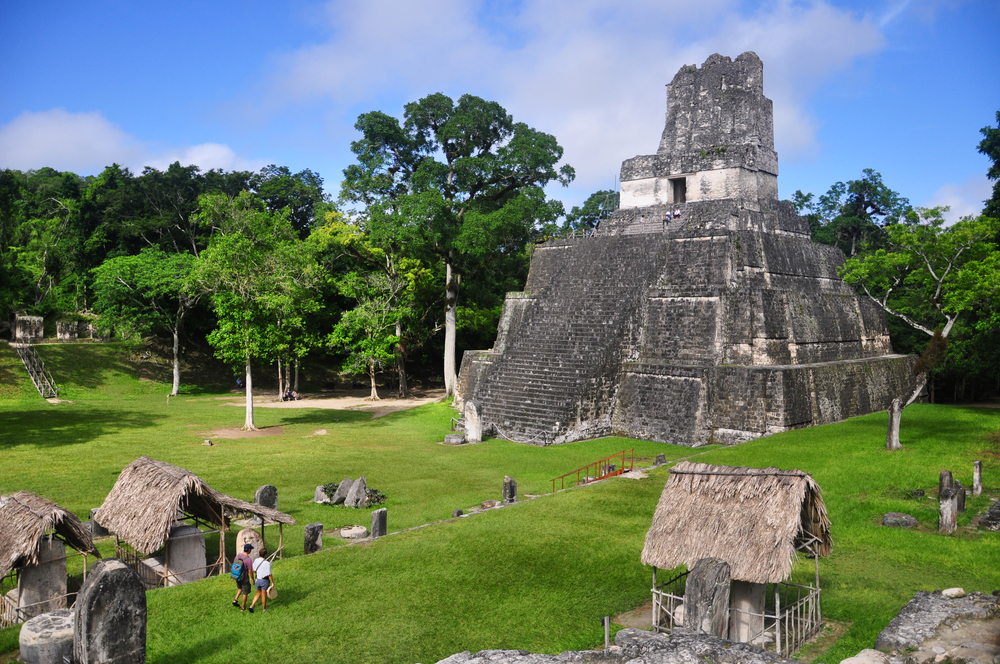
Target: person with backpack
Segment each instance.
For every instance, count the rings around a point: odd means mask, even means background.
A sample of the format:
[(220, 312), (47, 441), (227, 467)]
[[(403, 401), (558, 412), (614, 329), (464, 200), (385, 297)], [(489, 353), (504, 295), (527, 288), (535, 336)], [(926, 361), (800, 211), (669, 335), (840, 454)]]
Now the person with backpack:
[(253, 570), (256, 575), (256, 579), (255, 584), (256, 592), (249, 608), (250, 613), (254, 613), (254, 607), (259, 599), (262, 599), (263, 612), (267, 611), (267, 605), (268, 592), (274, 588), (274, 584), (271, 566), (271, 562), (267, 560), (267, 552), (266, 548), (262, 548), (260, 552), (260, 557), (253, 562)]
[(250, 557), (250, 553), (254, 548), (252, 544), (246, 542), (243, 553), (237, 555), (233, 563), (230, 575), (235, 581), (237, 586), (237, 593), (232, 603), (234, 607), (239, 606), (239, 601), (241, 594), (243, 597), (241, 612), (246, 610), (246, 602), (252, 587), (251, 579), (252, 569), (252, 561)]

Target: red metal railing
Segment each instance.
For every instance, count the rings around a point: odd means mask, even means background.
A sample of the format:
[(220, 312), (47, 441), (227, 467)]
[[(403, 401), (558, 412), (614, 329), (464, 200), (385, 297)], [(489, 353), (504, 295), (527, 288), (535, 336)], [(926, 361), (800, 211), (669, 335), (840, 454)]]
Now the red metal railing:
[[(589, 464), (585, 466), (555, 478), (552, 481), (552, 490), (554, 494), (557, 479), (561, 482), (561, 489), (565, 489), (565, 478), (576, 475), (576, 486), (590, 482), (616, 476), (633, 469), (634, 457), (633, 448)], [(625, 469), (626, 455), (628, 455), (628, 470)], [(620, 459), (620, 465), (610, 463)], [(594, 468), (594, 476), (591, 476), (591, 468)]]

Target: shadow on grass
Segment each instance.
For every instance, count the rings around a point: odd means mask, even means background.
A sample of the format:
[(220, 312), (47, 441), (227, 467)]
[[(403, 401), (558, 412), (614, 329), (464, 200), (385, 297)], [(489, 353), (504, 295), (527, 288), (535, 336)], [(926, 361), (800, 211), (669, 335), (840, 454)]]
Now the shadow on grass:
[(332, 426), (338, 424), (365, 422), (372, 420), (371, 413), (359, 411), (349, 411), (326, 409), (302, 409), (304, 410), (286, 411), (282, 413), (281, 420), (277, 425), (282, 426), (307, 425), (327, 425)]
[(100, 437), (127, 429), (154, 428), (166, 416), (109, 409), (91, 408), (84, 410), (64, 408), (0, 412), (0, 450), (9, 449), (22, 445), (31, 445), (39, 447), (51, 447), (85, 443)]
[(36, 352), (53, 376), (57, 385), (78, 387), (88, 389), (96, 389), (114, 382), (117, 376), (124, 377), (134, 380), (139, 379), (137, 368), (131, 357), (136, 349), (120, 344), (109, 343), (105, 345), (89, 344), (69, 344), (63, 345), (47, 344), (35, 346)]
[(208, 638), (193, 641), (187, 638), (186, 641), (189, 645), (187, 647), (175, 649), (170, 653), (169, 662), (197, 662), (223, 650), (232, 647), (232, 639), (220, 636)]

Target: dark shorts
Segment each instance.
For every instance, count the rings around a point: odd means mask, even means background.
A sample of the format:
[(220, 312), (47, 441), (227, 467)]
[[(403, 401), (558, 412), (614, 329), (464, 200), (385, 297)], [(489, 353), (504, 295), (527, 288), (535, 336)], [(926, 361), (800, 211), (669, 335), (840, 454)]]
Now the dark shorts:
[(261, 590), (265, 590), (270, 587), (270, 578), (266, 577), (262, 578), (258, 577), (255, 583), (257, 589)]
[(239, 590), (244, 594), (250, 595), (252, 588), (250, 581), (249, 576), (248, 576), (243, 579), (237, 579), (236, 584)]

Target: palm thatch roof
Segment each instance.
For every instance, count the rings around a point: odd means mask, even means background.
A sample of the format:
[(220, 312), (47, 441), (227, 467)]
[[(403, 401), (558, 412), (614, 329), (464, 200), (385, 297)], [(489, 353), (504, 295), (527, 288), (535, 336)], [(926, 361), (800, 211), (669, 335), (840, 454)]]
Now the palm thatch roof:
[(756, 583), (784, 581), (789, 577), (797, 546), (815, 539), (811, 547), (820, 555), (829, 555), (832, 548), (829, 521), (819, 485), (806, 473), (798, 470), (786, 471), (775, 468), (759, 469), (680, 462), (673, 469), (657, 506), (641, 557), (642, 563), (670, 570), (684, 563), (690, 568), (700, 558), (717, 557), (729, 562), (733, 579)]
[(230, 514), (252, 514), (272, 523), (295, 524), (294, 518), (276, 510), (234, 498), (215, 490), (195, 474), (179, 467), (143, 456), (124, 469), (95, 517), (99, 524), (143, 554), (152, 554), (165, 543), (179, 511), (219, 527), (230, 522)]
[(9, 496), (0, 498), (0, 579), (13, 569), (38, 564), (41, 544), (47, 532), (53, 531), (75, 550), (100, 557), (94, 546), (90, 533), (75, 514), (44, 498), (26, 491), (21, 491)]

